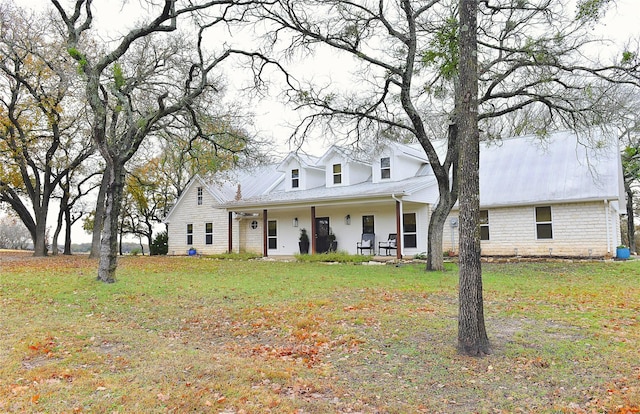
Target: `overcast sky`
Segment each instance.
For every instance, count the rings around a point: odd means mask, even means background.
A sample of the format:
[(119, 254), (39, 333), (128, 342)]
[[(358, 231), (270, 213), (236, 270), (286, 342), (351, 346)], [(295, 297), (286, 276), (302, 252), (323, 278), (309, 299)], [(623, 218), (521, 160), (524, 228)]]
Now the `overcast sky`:
[[(279, 103), (276, 95), (260, 102), (256, 101), (252, 105), (255, 115), (256, 127), (262, 139), (272, 140), (277, 148), (282, 152), (288, 151), (287, 139), (291, 131), (287, 123), (298, 118), (296, 113)], [(602, 25), (595, 29), (598, 34), (616, 41), (621, 46), (627, 39), (640, 37), (640, 0), (615, 0), (616, 4), (611, 7)], [(121, 0), (94, 0), (96, 23), (105, 33), (110, 31), (115, 36), (117, 31), (132, 26), (141, 14), (138, 0), (130, 0), (124, 7)], [(332, 70), (337, 66), (344, 66), (344, 61), (337, 65), (325, 55), (314, 64), (308, 65), (318, 72), (316, 76), (324, 77), (330, 76)], [(51, 4), (49, 0), (13, 0), (17, 5), (31, 7), (36, 10), (42, 10)], [(306, 150), (319, 156), (331, 142), (327, 142), (305, 146)], [(74, 242), (90, 241), (90, 236), (77, 228), (74, 232)], [(73, 4), (72, 0), (65, 0), (66, 4)], [(617, 48), (608, 48), (605, 52)], [(71, 6), (66, 9), (71, 10)]]
[[(278, 101), (276, 90), (273, 96), (261, 102), (256, 100), (251, 104), (256, 116), (256, 127), (262, 139), (272, 139), (281, 151), (289, 151), (287, 139), (291, 132), (291, 128), (287, 124), (298, 117), (292, 110), (285, 107)], [(640, 37), (640, 0), (615, 0), (615, 5), (611, 6), (603, 23), (595, 29), (597, 34), (615, 40), (620, 44), (633, 37)], [(140, 1), (136, 0), (130, 0), (123, 6), (123, 0), (94, 0), (96, 11), (96, 24), (106, 32), (116, 32), (124, 28), (131, 27), (141, 15)], [(306, 65), (314, 69), (307, 72), (307, 77), (312, 73), (321, 79), (329, 77), (336, 66), (343, 66), (348, 59), (345, 59), (338, 65), (324, 54), (321, 59), (317, 59), (315, 64)], [(27, 5), (40, 10), (51, 5), (50, 0), (13, 0), (20, 5)], [(326, 142), (319, 145), (306, 147), (308, 151), (317, 153), (328, 146), (330, 142)], [(73, 0), (62, 0), (69, 5), (73, 4)], [(604, 52), (616, 49), (608, 48)], [(238, 85), (242, 83), (236, 79)]]

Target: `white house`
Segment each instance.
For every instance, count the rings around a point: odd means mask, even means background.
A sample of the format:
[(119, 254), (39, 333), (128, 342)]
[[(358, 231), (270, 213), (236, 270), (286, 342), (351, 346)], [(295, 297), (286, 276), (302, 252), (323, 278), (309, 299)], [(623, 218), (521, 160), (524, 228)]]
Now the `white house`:
[[(251, 170), (233, 171), (224, 182), (207, 183), (197, 176), (193, 178), (167, 217), (170, 254), (182, 255), (192, 248), (203, 254), (250, 251), (266, 256), (291, 255), (299, 252), (298, 240), (301, 228), (307, 229), (311, 239), (311, 254), (331, 250), (331, 235), (335, 236), (338, 250), (353, 253), (388, 254), (403, 257), (426, 251), (428, 222), (432, 208), (438, 200), (437, 185), (425, 154), (419, 146), (390, 143), (372, 154), (352, 153), (342, 148), (332, 147), (319, 158), (292, 153), (278, 164), (261, 166)], [(559, 132), (543, 140), (532, 136), (518, 137), (481, 145), (480, 168), (480, 189), (482, 254), (489, 255), (607, 256), (613, 252), (620, 239), (619, 215), (624, 195), (619, 151), (615, 139), (607, 140), (601, 136), (595, 144), (583, 145), (574, 133)], [(451, 212), (444, 236), (444, 249), (456, 251), (458, 242), (457, 207)], [(357, 249), (363, 234), (373, 235), (372, 249)], [(385, 244), (391, 235), (397, 242)]]

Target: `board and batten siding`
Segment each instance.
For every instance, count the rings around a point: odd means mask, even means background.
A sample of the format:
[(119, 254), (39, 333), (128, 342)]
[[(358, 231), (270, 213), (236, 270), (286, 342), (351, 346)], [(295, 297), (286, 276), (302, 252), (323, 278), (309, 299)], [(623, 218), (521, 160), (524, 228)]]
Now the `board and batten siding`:
[[(501, 255), (512, 256), (516, 254), (523, 256), (606, 256), (611, 254), (620, 240), (619, 218), (612, 207), (602, 201), (576, 203), (546, 204), (527, 206), (495, 208), (488, 208), (489, 224), (489, 240), (481, 241), (482, 255)], [(535, 207), (544, 207), (551, 206), (553, 239), (538, 239), (536, 232)], [(458, 251), (458, 227), (451, 227), (451, 218), (458, 218), (458, 211), (452, 211), (445, 225), (443, 237), (443, 251)], [(607, 218), (607, 208), (609, 213)]]

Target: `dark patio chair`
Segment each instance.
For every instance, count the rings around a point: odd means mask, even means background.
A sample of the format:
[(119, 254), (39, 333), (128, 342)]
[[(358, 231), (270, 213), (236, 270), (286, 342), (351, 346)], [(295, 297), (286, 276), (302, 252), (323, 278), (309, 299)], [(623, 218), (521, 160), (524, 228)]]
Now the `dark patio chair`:
[(366, 234), (362, 234), (360, 242), (357, 242), (357, 249), (360, 254), (364, 254), (362, 250), (369, 250), (369, 254), (375, 254), (375, 234), (364, 233)]
[(378, 249), (379, 255), (381, 255), (381, 252), (384, 248), (385, 252), (385, 255), (389, 256), (389, 251), (397, 250), (397, 234), (395, 233), (391, 233), (386, 241), (383, 241), (379, 242)]

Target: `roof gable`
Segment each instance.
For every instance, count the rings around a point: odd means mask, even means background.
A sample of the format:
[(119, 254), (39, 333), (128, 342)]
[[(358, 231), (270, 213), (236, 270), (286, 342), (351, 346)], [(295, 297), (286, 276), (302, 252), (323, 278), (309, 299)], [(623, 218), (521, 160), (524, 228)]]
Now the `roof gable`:
[(206, 184), (202, 177), (198, 174), (195, 174), (187, 184), (183, 190), (180, 196), (176, 202), (169, 211), (163, 220), (164, 223), (168, 223), (174, 211), (176, 211), (185, 198), (185, 195), (190, 193), (193, 186), (197, 186), (203, 188), (219, 203), (226, 201), (219, 198), (216, 194), (211, 191), (210, 186)]

